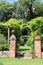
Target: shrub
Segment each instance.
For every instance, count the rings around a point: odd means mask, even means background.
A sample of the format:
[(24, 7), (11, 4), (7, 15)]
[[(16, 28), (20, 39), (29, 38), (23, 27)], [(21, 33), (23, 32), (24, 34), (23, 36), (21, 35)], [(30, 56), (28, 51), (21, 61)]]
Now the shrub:
[(1, 34), (0, 35), (0, 51), (3, 50), (1, 51), (5, 50), (9, 50), (9, 46), (8, 46), (6, 38)]
[(9, 50), (9, 48), (8, 44), (2, 44), (1, 42), (0, 47), (0, 51), (3, 51), (6, 50), (4, 51)]
[(21, 36), (20, 41), (20, 45), (23, 46), (24, 46), (24, 40)]
[[(31, 31), (30, 38), (33, 35), (35, 37), (38, 34), (42, 38), (43, 35), (43, 17), (37, 17), (38, 18), (32, 19), (31, 21), (28, 22), (29, 27)], [(43, 47), (43, 42), (42, 42), (42, 47)], [(36, 31), (37, 31), (37, 32)], [(43, 40), (43, 39), (42, 40)]]

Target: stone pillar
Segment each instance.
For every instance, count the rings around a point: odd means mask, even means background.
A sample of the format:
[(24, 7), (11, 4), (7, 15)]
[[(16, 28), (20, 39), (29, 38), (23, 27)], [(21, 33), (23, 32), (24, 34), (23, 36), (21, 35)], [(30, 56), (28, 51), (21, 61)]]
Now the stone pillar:
[(34, 45), (35, 57), (36, 58), (41, 58), (41, 40), (40, 36), (36, 36), (35, 38)]
[(16, 38), (14, 34), (12, 34), (9, 41), (10, 45), (9, 52), (9, 57), (11, 58), (15, 58), (16, 56)]

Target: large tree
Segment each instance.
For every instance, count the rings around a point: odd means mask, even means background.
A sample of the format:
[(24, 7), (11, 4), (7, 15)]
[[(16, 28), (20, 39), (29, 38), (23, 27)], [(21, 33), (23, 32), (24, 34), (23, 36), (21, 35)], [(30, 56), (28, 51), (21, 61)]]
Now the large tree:
[(34, 11), (34, 17), (39, 16), (43, 16), (43, 3), (38, 3), (33, 7), (35, 8)]
[(29, 20), (35, 17), (33, 15), (34, 13), (33, 8), (34, 10), (34, 5), (35, 5), (41, 1), (39, 0), (18, 0), (18, 6), (17, 7), (18, 11), (17, 9), (18, 15), (18, 17), (21, 18), (26, 18), (24, 19)]
[(35, 17), (39, 16), (43, 16), (43, 3), (40, 3), (40, 0), (18, 0), (17, 2), (9, 3), (4, 0), (0, 0), (0, 21), (6, 21), (10, 19), (11, 18), (19, 18), (17, 19), (21, 18), (19, 19), (23, 18), (21, 19), (26, 18), (24, 19), (29, 20)]
[(17, 3), (16, 2), (12, 3), (9, 3), (5, 1), (0, 1), (0, 21), (6, 21), (10, 19), (11, 18), (15, 18), (16, 16), (16, 5)]

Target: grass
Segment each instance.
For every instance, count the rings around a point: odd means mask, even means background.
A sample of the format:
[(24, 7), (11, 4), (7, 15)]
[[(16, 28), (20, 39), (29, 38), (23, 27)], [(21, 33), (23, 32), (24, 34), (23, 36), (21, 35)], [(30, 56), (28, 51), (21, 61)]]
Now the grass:
[[(17, 59), (5, 58), (0, 58), (0, 65), (39, 65), (43, 65), (43, 59), (19, 59), (15, 58)], [(3, 64), (1, 64), (1, 63), (2, 63)]]
[(31, 46), (20, 46), (19, 49), (20, 52), (32, 52), (32, 50)]

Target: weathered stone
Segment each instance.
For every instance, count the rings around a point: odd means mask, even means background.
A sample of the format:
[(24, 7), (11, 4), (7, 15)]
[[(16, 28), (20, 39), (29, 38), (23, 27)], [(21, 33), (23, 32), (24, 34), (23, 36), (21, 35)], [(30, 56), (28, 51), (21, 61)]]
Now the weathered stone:
[(14, 34), (12, 34), (9, 41), (10, 45), (9, 51), (10, 49), (9, 57), (11, 58), (15, 58), (16, 56), (16, 38)]
[(35, 38), (34, 45), (35, 57), (37, 58), (41, 58), (41, 40), (40, 36), (36, 36)]

